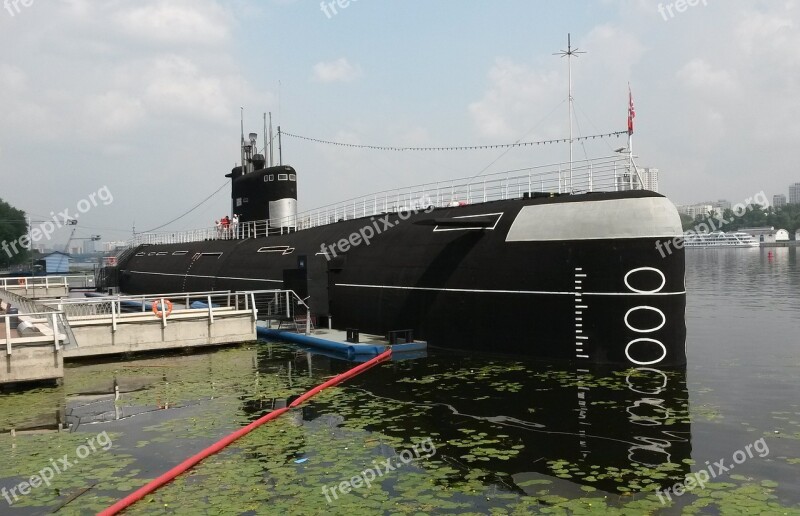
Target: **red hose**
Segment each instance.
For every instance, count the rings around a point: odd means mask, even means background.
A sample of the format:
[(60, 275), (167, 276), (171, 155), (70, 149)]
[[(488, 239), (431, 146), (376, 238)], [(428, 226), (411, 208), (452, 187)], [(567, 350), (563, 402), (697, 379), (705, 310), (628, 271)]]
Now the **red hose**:
[(126, 497), (99, 513), (98, 516), (111, 516), (116, 514), (133, 504), (140, 499), (173, 480), (179, 475), (191, 468), (209, 456), (219, 452), (233, 442), (265, 423), (278, 417), (290, 409), (298, 406), (324, 389), (341, 383), (382, 362), (388, 360), (391, 356), (391, 347), (385, 352), (370, 360), (334, 377), (304, 394), (291, 403), (288, 407), (275, 410), (227, 436), (181, 463)]

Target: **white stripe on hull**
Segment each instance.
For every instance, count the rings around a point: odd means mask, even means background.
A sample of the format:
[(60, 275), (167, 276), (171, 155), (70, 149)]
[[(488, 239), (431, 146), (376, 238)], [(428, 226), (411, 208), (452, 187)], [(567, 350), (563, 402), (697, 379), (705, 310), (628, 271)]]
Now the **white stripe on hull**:
[[(406, 286), (353, 284), (338, 283), (334, 286), (345, 287), (388, 289), (445, 292), (484, 293), (519, 294), (555, 295), (576, 296), (576, 291), (542, 291), (518, 290), (467, 289), (449, 288), (414, 287)], [(684, 295), (686, 290), (678, 292), (640, 293), (632, 292), (624, 292), (618, 293), (610, 292), (606, 293), (602, 292), (580, 292), (580, 295), (603, 296), (661, 296)]]
[(277, 280), (257, 278), (236, 277), (201, 275), (169, 273), (138, 271), (126, 271), (132, 274), (141, 274), (165, 276), (211, 279), (221, 279), (234, 280), (249, 281), (266, 282), (283, 283), (283, 280)]

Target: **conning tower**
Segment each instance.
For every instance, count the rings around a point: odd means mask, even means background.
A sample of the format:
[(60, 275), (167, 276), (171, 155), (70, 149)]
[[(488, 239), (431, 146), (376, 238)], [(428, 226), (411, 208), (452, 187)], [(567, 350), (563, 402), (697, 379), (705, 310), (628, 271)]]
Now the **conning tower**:
[(268, 221), (269, 232), (283, 233), (295, 231), (297, 223), (297, 173), (293, 167), (286, 165), (268, 167), (264, 154), (258, 154), (257, 133), (250, 133), (249, 140), (242, 139), (242, 153), (243, 165), (233, 168), (230, 174), (225, 175), (232, 179), (231, 195), (233, 213), (238, 215), (240, 223), (259, 221)]

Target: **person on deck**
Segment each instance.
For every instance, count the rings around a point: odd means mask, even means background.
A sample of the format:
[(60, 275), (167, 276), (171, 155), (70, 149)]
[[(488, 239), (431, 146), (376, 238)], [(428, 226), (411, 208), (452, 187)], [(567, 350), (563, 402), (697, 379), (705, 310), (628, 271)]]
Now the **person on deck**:
[(241, 237), (240, 236), (238, 232), (239, 221), (239, 217), (238, 214), (234, 214), (234, 215), (231, 221), (231, 225), (233, 237), (237, 239)]
[(228, 216), (226, 215), (222, 220), (221, 218), (221, 222), (223, 233), (223, 238), (225, 239), (229, 238), (229, 232), (230, 220)]

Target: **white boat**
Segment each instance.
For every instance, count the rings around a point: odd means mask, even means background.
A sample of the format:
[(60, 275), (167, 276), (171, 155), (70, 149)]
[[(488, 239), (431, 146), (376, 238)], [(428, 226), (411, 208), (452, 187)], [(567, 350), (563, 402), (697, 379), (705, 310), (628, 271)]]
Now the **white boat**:
[(684, 246), (687, 248), (710, 248), (714, 247), (729, 248), (747, 248), (760, 247), (760, 243), (750, 234), (742, 232), (727, 232), (718, 231), (707, 233), (699, 233), (692, 231), (684, 233)]

